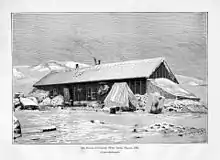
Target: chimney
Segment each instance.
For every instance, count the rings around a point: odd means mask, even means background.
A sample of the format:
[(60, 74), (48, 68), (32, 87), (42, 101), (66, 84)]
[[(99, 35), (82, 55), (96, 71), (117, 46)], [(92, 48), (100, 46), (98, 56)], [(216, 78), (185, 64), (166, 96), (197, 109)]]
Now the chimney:
[(101, 60), (98, 60), (98, 65), (102, 64), (101, 63)]
[(96, 58), (93, 57), (95, 65), (97, 65), (97, 61)]
[(74, 68), (78, 69), (79, 68), (79, 64), (76, 64), (76, 67)]

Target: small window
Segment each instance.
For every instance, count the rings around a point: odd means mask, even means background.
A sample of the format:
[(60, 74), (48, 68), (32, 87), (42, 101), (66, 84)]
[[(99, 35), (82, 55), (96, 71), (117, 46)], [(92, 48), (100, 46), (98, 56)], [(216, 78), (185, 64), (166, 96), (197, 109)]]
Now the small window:
[(141, 93), (142, 95), (146, 93), (146, 84), (145, 80), (141, 80)]
[(140, 81), (141, 80), (137, 80), (136, 82), (135, 80), (135, 85), (136, 89), (135, 90), (135, 94), (140, 94), (141, 89), (140, 86), (141, 88)]
[(87, 100), (96, 100), (97, 98), (97, 88), (96, 88), (91, 87), (87, 88)]
[(91, 93), (91, 98), (92, 100), (96, 100), (97, 98), (97, 88), (92, 88)]
[(64, 98), (66, 101), (69, 101), (70, 97), (69, 88), (63, 88), (63, 92)]
[(133, 80), (130, 82), (131, 87), (130, 85), (130, 87), (133, 93), (135, 94), (135, 84)]
[(57, 88), (53, 88), (53, 96), (56, 96), (57, 94)]
[(91, 100), (91, 88), (87, 88), (87, 100)]
[(73, 86), (73, 100), (76, 101), (77, 101), (77, 91), (75, 90), (77, 90), (75, 86)]

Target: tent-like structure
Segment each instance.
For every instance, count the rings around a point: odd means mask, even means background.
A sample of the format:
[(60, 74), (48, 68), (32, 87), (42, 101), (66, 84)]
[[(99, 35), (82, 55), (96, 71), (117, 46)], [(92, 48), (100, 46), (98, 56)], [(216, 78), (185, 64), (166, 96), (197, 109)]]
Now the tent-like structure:
[(195, 100), (199, 101), (201, 99), (197, 97), (192, 93), (182, 88), (177, 84), (173, 82), (168, 79), (164, 78), (158, 78), (156, 79), (147, 80), (147, 90), (148, 94), (156, 92), (160, 93), (163, 96), (168, 99), (188, 99)]
[(105, 99), (104, 101), (105, 107), (114, 107), (127, 108), (134, 109), (138, 106), (138, 102), (135, 96), (131, 90), (126, 82), (121, 82), (123, 83), (114, 83), (114, 84), (111, 89), (109, 93)]

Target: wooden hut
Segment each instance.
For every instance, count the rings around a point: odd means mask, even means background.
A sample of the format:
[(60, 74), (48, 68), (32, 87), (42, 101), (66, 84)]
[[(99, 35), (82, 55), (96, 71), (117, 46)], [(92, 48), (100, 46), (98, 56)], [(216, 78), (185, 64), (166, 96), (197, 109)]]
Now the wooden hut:
[(63, 72), (58, 72), (50, 73), (38, 81), (33, 86), (40, 89), (48, 90), (54, 95), (60, 94), (64, 96), (66, 100), (71, 100), (74, 104), (87, 102), (94, 101), (98, 101), (99, 99), (98, 93), (99, 89), (103, 84), (107, 85), (111, 89), (112, 85), (117, 82), (126, 82), (134, 94), (145, 94), (147, 91), (147, 79), (166, 78), (178, 84), (178, 82), (175, 76), (172, 72), (164, 58), (158, 57), (160, 58), (147, 59), (127, 61), (114, 63), (100, 64), (93, 66), (82, 68), (77, 67), (75, 70)]

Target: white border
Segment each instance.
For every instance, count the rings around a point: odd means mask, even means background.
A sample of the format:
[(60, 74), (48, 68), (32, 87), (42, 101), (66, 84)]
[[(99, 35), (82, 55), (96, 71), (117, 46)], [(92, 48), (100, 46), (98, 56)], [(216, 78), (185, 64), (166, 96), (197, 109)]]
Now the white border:
[[(220, 27), (218, 22), (219, 18), (218, 13), (218, 9), (220, 2), (217, 0), (213, 1), (205, 0), (183, 0), (185, 1), (171, 0), (162, 1), (156, 0), (152, 1), (140, 0), (111, 0), (107, 1), (103, 0), (49, 0), (0, 0), (0, 28), (1, 78), (1, 85), (2, 85), (0, 93), (1, 100), (0, 121), (0, 131), (1, 159), (29, 159), (33, 160), (38, 159), (79, 159), (83, 158), (88, 159), (114, 158), (127, 159), (176, 159), (191, 160), (216, 159), (220, 159), (220, 154), (219, 150), (220, 146), (218, 142), (220, 136), (218, 131), (219, 123), (219, 118), (218, 113), (219, 109), (218, 96), (218, 92), (219, 82), (219, 71), (216, 69), (219, 62), (218, 61), (217, 55), (219, 50), (219, 29)], [(82, 151), (79, 147), (52, 145), (51, 146), (12, 145), (11, 134), (11, 103), (12, 99), (11, 94), (12, 81), (11, 76), (12, 68), (10, 27), (11, 23), (10, 12), (95, 12), (101, 12), (164, 12), (169, 11), (176, 12), (191, 11), (195, 12), (208, 11), (208, 19), (209, 23), (208, 28), (208, 51), (209, 99), (209, 144), (162, 145), (155, 144), (141, 145), (139, 150), (135, 152), (126, 150), (119, 154), (101, 154), (93, 150)]]

